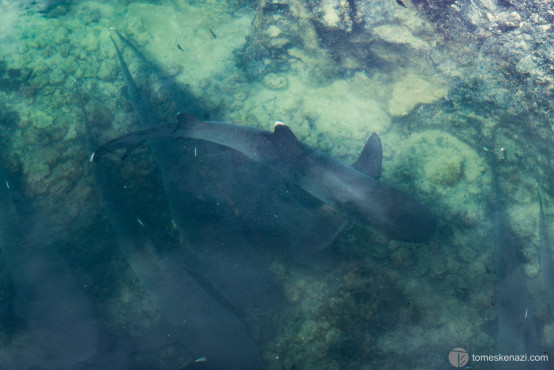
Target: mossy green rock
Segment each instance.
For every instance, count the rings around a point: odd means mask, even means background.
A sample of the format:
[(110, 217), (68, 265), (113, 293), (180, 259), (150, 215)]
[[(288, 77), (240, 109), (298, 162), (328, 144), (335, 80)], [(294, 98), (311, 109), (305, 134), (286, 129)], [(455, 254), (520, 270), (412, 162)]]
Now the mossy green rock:
[(456, 184), (460, 179), (462, 175), (462, 157), (458, 156), (446, 159), (440, 158), (427, 162), (424, 167), (425, 176), (432, 182), (439, 185), (448, 186)]

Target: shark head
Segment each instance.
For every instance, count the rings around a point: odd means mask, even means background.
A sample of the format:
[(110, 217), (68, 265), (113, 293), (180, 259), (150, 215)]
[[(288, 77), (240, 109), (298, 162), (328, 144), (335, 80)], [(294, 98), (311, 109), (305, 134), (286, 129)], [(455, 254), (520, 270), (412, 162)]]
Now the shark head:
[(384, 228), (385, 232), (392, 238), (396, 240), (412, 242), (423, 242), (429, 240), (434, 234), (436, 230), (436, 219), (428, 208), (406, 195), (405, 199), (402, 200), (402, 205), (400, 211), (389, 214), (390, 219), (394, 220), (390, 226)]
[(385, 234), (390, 238), (395, 240), (411, 242), (423, 242), (431, 238), (435, 232), (436, 228), (436, 220), (428, 207), (413, 198), (402, 190), (393, 185), (380, 181), (376, 181), (370, 189), (370, 194), (364, 194), (365, 202), (360, 202), (355, 208), (351, 208), (351, 214), (355, 223), (363, 227), (372, 228), (376, 228)]

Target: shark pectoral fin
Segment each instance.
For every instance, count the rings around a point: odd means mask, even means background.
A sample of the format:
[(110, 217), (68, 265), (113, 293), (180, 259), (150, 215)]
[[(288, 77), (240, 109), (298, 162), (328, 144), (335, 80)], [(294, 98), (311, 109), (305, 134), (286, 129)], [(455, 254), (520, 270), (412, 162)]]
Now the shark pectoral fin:
[(380, 178), (382, 162), (382, 146), (381, 141), (379, 137), (376, 133), (372, 133), (372, 134), (366, 143), (359, 158), (353, 165), (353, 167), (362, 172), (376, 179)]
[[(125, 149), (125, 152), (122, 158), (124, 158), (149, 138), (154, 137), (160, 137), (169, 136), (174, 127), (167, 124), (163, 125), (155, 126), (150, 128), (132, 132), (118, 137), (97, 148), (97, 149), (90, 158), (96, 162), (98, 162), (100, 158), (119, 149)], [(169, 131), (169, 134), (165, 132), (163, 131)]]

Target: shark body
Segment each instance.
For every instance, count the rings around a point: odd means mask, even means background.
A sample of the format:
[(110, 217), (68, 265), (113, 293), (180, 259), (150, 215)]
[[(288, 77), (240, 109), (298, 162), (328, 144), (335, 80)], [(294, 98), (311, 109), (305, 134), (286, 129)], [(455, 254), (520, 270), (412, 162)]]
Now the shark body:
[(368, 141), (359, 160), (352, 166), (345, 165), (319, 151), (300, 142), (286, 125), (277, 122), (273, 133), (259, 129), (225, 123), (202, 121), (188, 114), (180, 114), (178, 123), (159, 125), (122, 136), (108, 143), (96, 151), (95, 158), (118, 148), (136, 146), (145, 140), (168, 137), (204, 140), (231, 148), (243, 154), (251, 160), (265, 164), (285, 179), (296, 184), (313, 196), (331, 207), (337, 212), (360, 226), (377, 228), (393, 239), (405, 241), (420, 242), (429, 239), (435, 231), (436, 222), (429, 209), (392, 184), (377, 180), (376, 169), (380, 169), (380, 155), (375, 155), (375, 160), (368, 157), (375, 153), (380, 153), (380, 139), (374, 134)]

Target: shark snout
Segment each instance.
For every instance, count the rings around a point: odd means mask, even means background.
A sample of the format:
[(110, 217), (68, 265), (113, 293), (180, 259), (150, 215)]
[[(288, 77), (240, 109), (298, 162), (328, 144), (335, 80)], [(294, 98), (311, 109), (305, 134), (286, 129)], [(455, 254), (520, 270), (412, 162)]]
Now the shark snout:
[(394, 207), (391, 215), (390, 213), (391, 221), (390, 226), (386, 229), (386, 233), (392, 238), (396, 240), (411, 242), (423, 242), (429, 240), (435, 233), (437, 225), (436, 219), (428, 207), (414, 199), (407, 199), (398, 207)]

